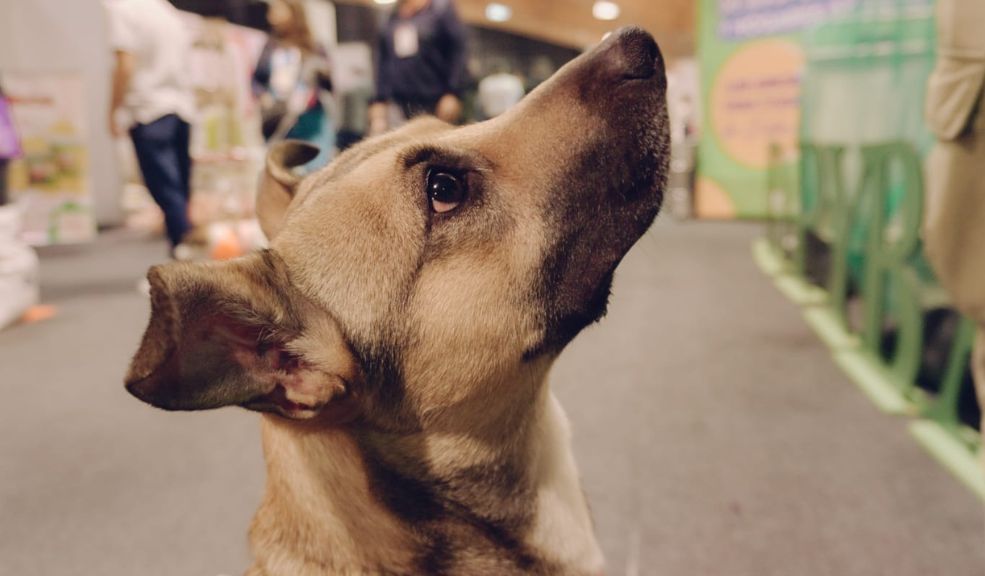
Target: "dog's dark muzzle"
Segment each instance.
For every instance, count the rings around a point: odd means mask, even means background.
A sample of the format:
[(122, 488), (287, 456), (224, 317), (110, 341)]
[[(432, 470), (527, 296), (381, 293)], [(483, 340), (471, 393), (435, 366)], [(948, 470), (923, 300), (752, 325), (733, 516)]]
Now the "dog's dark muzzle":
[(616, 61), (617, 65), (622, 71), (622, 78), (626, 80), (648, 80), (664, 74), (664, 66), (662, 56), (656, 42), (650, 34), (639, 28), (630, 28), (619, 31), (610, 48), (616, 54), (608, 56)]
[(650, 34), (641, 28), (623, 28), (613, 33), (594, 49), (577, 62), (570, 72), (577, 78), (576, 82), (581, 85), (582, 97), (587, 100), (607, 99), (612, 104), (616, 104), (623, 96), (618, 93), (631, 89), (657, 94), (663, 97), (666, 87), (666, 78), (665, 67), (662, 55), (656, 42)]
[(598, 133), (601, 139), (589, 154), (597, 162), (588, 161), (602, 176), (594, 189), (607, 191), (605, 197), (616, 210), (618, 205), (627, 204), (634, 225), (627, 227), (640, 235), (659, 210), (669, 157), (669, 133), (666, 104), (666, 77), (664, 61), (656, 41), (649, 33), (639, 28), (624, 28), (615, 32), (574, 66), (572, 80), (578, 84), (580, 98), (603, 120), (605, 127)]
[(548, 219), (552, 222), (554, 243), (544, 264), (545, 291), (549, 296), (548, 335), (543, 347), (558, 349), (575, 334), (604, 313), (613, 271), (634, 243), (646, 232), (660, 209), (669, 161), (669, 132), (666, 103), (666, 78), (663, 58), (653, 36), (639, 28), (625, 28), (614, 33), (594, 49), (568, 64), (526, 105), (524, 125), (544, 129), (548, 139), (565, 142), (539, 155), (553, 157), (564, 169), (549, 193)]

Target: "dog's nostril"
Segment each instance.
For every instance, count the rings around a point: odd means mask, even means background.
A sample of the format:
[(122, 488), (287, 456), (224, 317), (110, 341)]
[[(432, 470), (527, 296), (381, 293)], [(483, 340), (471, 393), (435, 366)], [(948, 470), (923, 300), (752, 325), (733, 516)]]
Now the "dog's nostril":
[(661, 59), (661, 55), (656, 42), (649, 33), (639, 28), (630, 28), (620, 32), (617, 41), (621, 49), (622, 57), (625, 68), (624, 77), (628, 79), (648, 79), (657, 74)]

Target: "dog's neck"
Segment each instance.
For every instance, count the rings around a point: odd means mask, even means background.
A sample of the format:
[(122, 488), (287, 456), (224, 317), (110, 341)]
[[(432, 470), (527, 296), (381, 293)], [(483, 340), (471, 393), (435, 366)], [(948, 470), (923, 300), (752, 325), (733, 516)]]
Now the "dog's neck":
[(533, 402), (517, 408), (518, 426), (499, 427), (495, 435), (432, 426), (412, 435), (348, 430), (311, 430), (274, 417), (264, 417), (263, 432), (268, 474), (266, 494), (251, 529), (251, 545), (257, 560), (251, 575), (397, 574), (444, 573), (495, 574), (598, 574), (602, 563), (571, 452), (567, 419), (545, 383), (539, 384)]

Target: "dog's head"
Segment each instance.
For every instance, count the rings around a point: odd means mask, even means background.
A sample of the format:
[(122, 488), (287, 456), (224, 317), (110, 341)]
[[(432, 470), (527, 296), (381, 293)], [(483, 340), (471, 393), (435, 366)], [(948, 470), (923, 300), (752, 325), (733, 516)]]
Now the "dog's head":
[(272, 242), (269, 250), (223, 263), (164, 265), (150, 270), (152, 318), (127, 378), (127, 388), (140, 399), (165, 409), (192, 410), (238, 405), (292, 417), (336, 422), (369, 417), (395, 426), (410, 419), (417, 423), (466, 404), (495, 414), (503, 397), (528, 397), (506, 386), (520, 387), (531, 370), (542, 370), (581, 329), (604, 315), (614, 268), (650, 225), (659, 209), (669, 155), (663, 60), (650, 34), (627, 28), (569, 64), (502, 117), (459, 129), (432, 119), (422, 119), (346, 152), (326, 168), (300, 180), (291, 168), (310, 159), (316, 151), (299, 143), (284, 143), (271, 150), (258, 201), (259, 221)]

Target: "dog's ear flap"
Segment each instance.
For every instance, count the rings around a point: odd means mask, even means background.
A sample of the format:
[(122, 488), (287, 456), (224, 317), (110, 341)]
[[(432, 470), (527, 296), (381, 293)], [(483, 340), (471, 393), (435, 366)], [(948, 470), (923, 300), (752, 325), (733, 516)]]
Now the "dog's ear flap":
[(258, 193), (256, 210), (261, 228), (268, 239), (273, 239), (280, 230), (288, 207), (302, 178), (296, 170), (319, 155), (319, 147), (300, 141), (288, 140), (274, 144), (268, 151)]
[(147, 403), (168, 410), (200, 410), (235, 405), (301, 419), (351, 410), (352, 398), (350, 387), (357, 379), (356, 363), (334, 322), (290, 288), (282, 265), (269, 251), (225, 262), (201, 264), (175, 263), (152, 268), (148, 275), (151, 286), (152, 318), (125, 380), (128, 391)]

